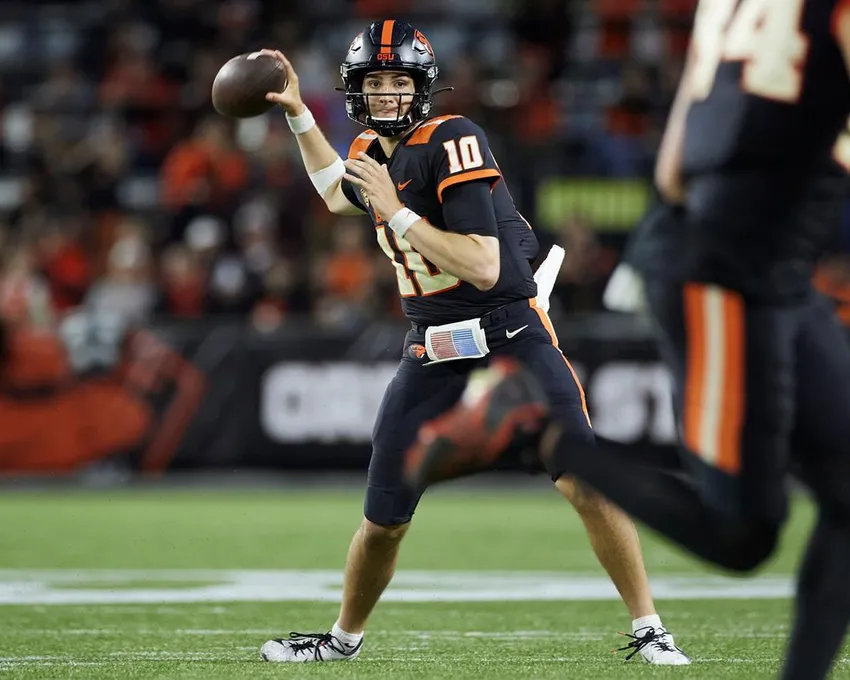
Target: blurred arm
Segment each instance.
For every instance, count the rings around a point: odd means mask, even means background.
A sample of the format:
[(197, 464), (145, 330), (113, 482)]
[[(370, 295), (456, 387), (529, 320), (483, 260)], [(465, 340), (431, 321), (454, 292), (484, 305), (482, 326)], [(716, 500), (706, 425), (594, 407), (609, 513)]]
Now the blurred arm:
[(660, 193), (665, 200), (673, 204), (680, 204), (684, 202), (685, 195), (681, 171), (686, 119), (692, 99), (690, 91), (690, 76), (695, 58), (693, 47), (689, 52), (683, 73), (660, 146), (655, 171), (655, 183)]
[(832, 24), (833, 36), (843, 56), (847, 70), (850, 72), (850, 3), (846, 0), (840, 0), (834, 10), (832, 18)]

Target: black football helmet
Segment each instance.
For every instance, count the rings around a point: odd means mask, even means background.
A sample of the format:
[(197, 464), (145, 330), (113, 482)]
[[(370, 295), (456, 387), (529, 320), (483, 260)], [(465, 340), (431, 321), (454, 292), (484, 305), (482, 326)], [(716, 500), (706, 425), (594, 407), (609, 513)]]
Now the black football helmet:
[[(438, 75), (433, 49), (425, 36), (406, 22), (386, 20), (374, 22), (354, 39), (340, 68), (346, 99), (346, 112), (350, 119), (376, 132), (379, 136), (390, 137), (400, 135), (412, 125), (428, 117), (432, 106), (432, 87)], [(366, 97), (379, 95), (363, 93), (364, 77), (369, 73), (383, 70), (404, 72), (412, 77), (415, 87), (412, 104), (405, 114), (401, 115), (401, 107), (395, 119), (372, 118)]]

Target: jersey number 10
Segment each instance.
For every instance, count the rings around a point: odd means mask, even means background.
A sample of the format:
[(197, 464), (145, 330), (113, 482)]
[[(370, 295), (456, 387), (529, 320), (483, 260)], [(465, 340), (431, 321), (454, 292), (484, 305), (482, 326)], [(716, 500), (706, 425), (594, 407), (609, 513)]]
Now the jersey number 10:
[(484, 165), (484, 161), (478, 140), (474, 135), (461, 137), (458, 141), (452, 139), (442, 144), (447, 154), (448, 162), (448, 172), (452, 174), (473, 169)]
[(695, 100), (705, 99), (710, 93), (714, 84), (716, 72), (722, 62), (743, 62), (741, 88), (749, 94), (786, 103), (794, 103), (800, 96), (803, 78), (802, 68), (807, 55), (809, 39), (800, 31), (801, 16), (805, 0), (708, 0), (701, 0), (696, 16), (693, 33), (695, 59), (690, 76), (691, 94)]

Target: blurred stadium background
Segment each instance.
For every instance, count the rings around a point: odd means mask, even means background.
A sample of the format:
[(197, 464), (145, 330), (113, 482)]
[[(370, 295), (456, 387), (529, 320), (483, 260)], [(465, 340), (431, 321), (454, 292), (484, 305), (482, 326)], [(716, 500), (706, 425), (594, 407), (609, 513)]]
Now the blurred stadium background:
[[(551, 304), (556, 328), (587, 389), (596, 429), (607, 437), (665, 448), (675, 439), (668, 383), (642, 319), (603, 311), (600, 297), (628, 233), (650, 200), (653, 158), (683, 62), (696, 0), (105, 0), (66, 2), (30, 0), (0, 3), (0, 484), (0, 600), (2, 604), (0, 672), (26, 677), (119, 677), (133, 664), (139, 677), (244, 677), (246, 663), (269, 634), (330, 625), (336, 606), (210, 605), (221, 600), (285, 599), (286, 573), (246, 594), (227, 589), (235, 577), (196, 570), (338, 570), (358, 518), (372, 419), (398, 358), (404, 332), (393, 274), (365, 219), (330, 216), (310, 184), (281, 111), (235, 124), (214, 113), (209, 88), (220, 65), (237, 54), (269, 46), (286, 52), (301, 77), (302, 94), (331, 142), (343, 155), (359, 130), (345, 116), (337, 68), (352, 37), (374, 18), (405, 18), (422, 30), (435, 47), (443, 84), (456, 89), (437, 98), (437, 112), (464, 114), (484, 127), (519, 208), (535, 227), (544, 252), (555, 242), (568, 252)], [(410, 538), (401, 568), (591, 573), (600, 602), (573, 602), (566, 619), (558, 599), (588, 599), (507, 581), (496, 587), (550, 603), (454, 605), (444, 592), (441, 604), (387, 605), (376, 614), (376, 657), (346, 677), (563, 677), (565, 656), (576, 677), (632, 677), (644, 669), (619, 667), (605, 655), (628, 622), (594, 562), (576, 519), (539, 478), (506, 474), (434, 494)], [(804, 506), (764, 589), (724, 591), (726, 581), (692, 581), (691, 597), (670, 581), (658, 585), (679, 640), (702, 661), (681, 677), (768, 677), (776, 670), (786, 626), (788, 579), (808, 516)], [(850, 320), (850, 222), (844, 221), (816, 279)], [(652, 574), (705, 577), (706, 569), (648, 538), (647, 555)], [(444, 630), (448, 618), (459, 639), (420, 636), (412, 647), (399, 629)], [(322, 601), (336, 598), (339, 577), (329, 589), (305, 593)], [(195, 591), (217, 585), (226, 589), (216, 597)], [(453, 593), (477, 587), (463, 581)]]
[(668, 444), (673, 426), (664, 412), (664, 383), (640, 322), (601, 310), (601, 293), (629, 231), (648, 203), (654, 154), (680, 70), (695, 2), (691, 0), (498, 1), (490, 0), (307, 1), (103, 0), (85, 3), (2, 3), (0, 53), (2, 107), (0, 201), (2, 252), (0, 308), (7, 333), (0, 394), (0, 469), (10, 473), (266, 469), (363, 469), (372, 416), (399, 351), (403, 329), (394, 274), (363, 219), (329, 215), (310, 184), (281, 110), (237, 123), (217, 115), (210, 104), (210, 85), (219, 67), (233, 55), (269, 45), (286, 51), (300, 74), (303, 94), (330, 140), (343, 156), (358, 128), (345, 117), (337, 67), (352, 37), (376, 16), (404, 16), (423, 29), (437, 48), (442, 83), (456, 88), (437, 97), (439, 111), (467, 115), (485, 128), (519, 208), (537, 230), (544, 253), (557, 241), (568, 253), (554, 297), (553, 312), (566, 347), (595, 395), (597, 425), (603, 432)]

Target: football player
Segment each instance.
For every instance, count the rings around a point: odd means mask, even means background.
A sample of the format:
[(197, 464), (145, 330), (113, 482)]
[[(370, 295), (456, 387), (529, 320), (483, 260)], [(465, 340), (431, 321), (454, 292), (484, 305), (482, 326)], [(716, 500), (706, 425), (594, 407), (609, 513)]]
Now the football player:
[[(552, 411), (536, 445), (550, 474), (576, 474), (634, 516), (698, 556), (727, 569), (744, 572), (760, 567), (774, 552), (788, 512), (787, 474), (792, 471), (811, 488), (820, 512), (799, 575), (794, 623), (782, 676), (786, 680), (819, 680), (828, 674), (850, 621), (850, 449), (850, 344), (830, 305), (812, 290), (812, 269), (838, 225), (847, 193), (847, 179), (834, 162), (831, 150), (850, 113), (850, 2), (840, 0), (701, 0), (696, 17), (692, 48), (660, 150), (655, 179), (663, 200), (639, 231), (629, 262), (642, 273), (648, 307), (659, 330), (659, 348), (674, 379), (675, 406), (681, 437), (681, 465), (668, 470), (649, 466), (632, 448), (598, 440), (594, 453), (558, 424), (559, 416)], [(490, 426), (504, 416), (518, 426), (547, 412), (546, 399), (532, 367), (503, 364), (474, 376), (462, 405), (422, 429), (418, 445), (411, 452), (408, 471), (414, 485), (462, 473), (464, 467), (496, 459), (502, 447)], [(649, 253), (665, 253), (669, 256), (647, 267)], [(616, 301), (634, 304), (627, 296), (614, 294)]]
[[(403, 310), (410, 324), (397, 374), (387, 388), (374, 428), (363, 521), (348, 550), (340, 616), (325, 634), (290, 633), (289, 637), (265, 642), (261, 651), (266, 661), (287, 662), (351, 660), (360, 653), (368, 617), (393, 576), (399, 549), (421, 495), (403, 482), (404, 451), (413, 443), (420, 425), (448, 409), (460, 397), (470, 371), (501, 355), (519, 358), (535, 372), (571, 438), (590, 443), (594, 438), (581, 385), (560, 349), (547, 313), (536, 299), (537, 289), (529, 262), (538, 249), (532, 230), (516, 209), (482, 129), (464, 116), (432, 114), (433, 98), (438, 71), (432, 46), (422, 33), (406, 22), (388, 20), (371, 23), (351, 44), (341, 68), (348, 117), (364, 127), (343, 161), (328, 143), (299, 95), (298, 77), (284, 54), (268, 50), (285, 67), (289, 83), (284, 91), (267, 97), (282, 106), (299, 145), (305, 168), (330, 211), (343, 215), (368, 213), (379, 244), (396, 272)], [(556, 475), (554, 484), (579, 512), (599, 560), (612, 579), (633, 618), (633, 652), (653, 664), (681, 665), (689, 662), (655, 612), (637, 535), (631, 520), (595, 492), (566, 475)]]

